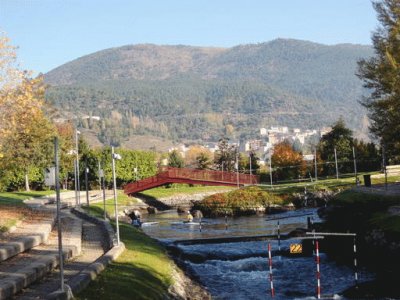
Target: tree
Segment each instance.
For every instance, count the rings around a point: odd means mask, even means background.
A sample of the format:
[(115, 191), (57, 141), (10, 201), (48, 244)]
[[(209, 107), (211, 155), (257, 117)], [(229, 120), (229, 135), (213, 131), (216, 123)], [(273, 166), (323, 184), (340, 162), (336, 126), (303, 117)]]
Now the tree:
[[(36, 177), (32, 173), (35, 168), (43, 168), (51, 163), (52, 159), (52, 138), (56, 135), (54, 127), (45, 116), (42, 109), (43, 105), (44, 87), (42, 78), (29, 79), (25, 77), (16, 87), (0, 90), (0, 110), (8, 112), (0, 117), (0, 124), (3, 124), (0, 133), (0, 143), (3, 154), (3, 168), (8, 170), (13, 174), (15, 179), (20, 178), (19, 174), (23, 172), (25, 179), (25, 189), (29, 191), (29, 177), (34, 177), (31, 179), (40, 180), (41, 172), (35, 171)], [(19, 180), (16, 180), (17, 186)]]
[(0, 176), (3, 188), (19, 188), (24, 178), (26, 190), (29, 190), (29, 178), (38, 181), (43, 180), (43, 168), (51, 163), (53, 157), (52, 152), (52, 138), (56, 135), (54, 127), (46, 117), (43, 110), (44, 104), (44, 94), (45, 88), (42, 77), (30, 78), (30, 72), (19, 70), (16, 60), (15, 48), (9, 44), (9, 39), (3, 35), (0, 35), (0, 151), (1, 155), (0, 164)]
[(208, 169), (212, 164), (211, 156), (205, 152), (201, 152), (196, 158), (197, 164), (197, 168), (200, 169)]
[(214, 164), (217, 169), (230, 172), (234, 171), (235, 167), (236, 158), (237, 152), (237, 147), (234, 145), (229, 145), (228, 140), (229, 139), (223, 138), (221, 140), (220, 138), (218, 145), (218, 149), (215, 154), (214, 160)]
[(178, 168), (183, 168), (184, 164), (184, 161), (181, 155), (177, 150), (174, 150), (169, 153), (168, 160), (169, 161), (168, 166)]
[(400, 0), (383, 0), (379, 2), (372, 2), (377, 13), (380, 26), (373, 34), (372, 39), (375, 55), (368, 59), (363, 59), (358, 62), (359, 67), (357, 75), (363, 80), (364, 86), (371, 91), (370, 95), (362, 99), (361, 103), (369, 110), (369, 117), (371, 120), (370, 130), (375, 136), (379, 138), (389, 157), (400, 160), (400, 141), (398, 137), (400, 136), (400, 33)]
[(318, 145), (318, 152), (320, 155), (322, 160), (325, 161), (332, 162), (324, 165), (324, 174), (335, 174), (335, 148), (337, 155), (337, 159), (344, 163), (339, 164), (339, 170), (344, 173), (352, 172), (353, 168), (352, 161), (353, 157), (353, 153), (352, 149), (353, 145), (353, 140), (352, 131), (346, 127), (345, 123), (341, 117), (332, 127), (331, 131), (323, 136), (322, 137)]
[(275, 145), (273, 154), (271, 157), (272, 161), (273, 173), (275, 177), (280, 180), (289, 179), (297, 179), (301, 176), (304, 176), (306, 169), (306, 164), (303, 158), (301, 153), (294, 151), (291, 145), (286, 141), (284, 141)]

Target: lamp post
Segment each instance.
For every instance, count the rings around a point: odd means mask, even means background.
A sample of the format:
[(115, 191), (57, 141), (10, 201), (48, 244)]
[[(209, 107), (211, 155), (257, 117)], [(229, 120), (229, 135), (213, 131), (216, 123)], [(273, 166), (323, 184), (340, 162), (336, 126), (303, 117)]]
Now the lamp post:
[(58, 139), (56, 136), (54, 139), (55, 167), (55, 186), (56, 194), (57, 216), (57, 220), (58, 242), (59, 265), (60, 273), (60, 288), (63, 293), (65, 289), (64, 284), (64, 265), (63, 267), (64, 260), (62, 241), (61, 217), (60, 213), (61, 207), (60, 198), (60, 194), (59, 171), (59, 144)]
[(335, 162), (336, 172), (336, 179), (339, 179), (338, 165), (337, 158), (337, 153), (336, 148), (335, 146), (334, 151)]
[(75, 169), (75, 180), (76, 198), (76, 205), (79, 206), (80, 204), (80, 185), (79, 172), (80, 174), (79, 165), (79, 151), (78, 140), (78, 136), (80, 133), (76, 128), (75, 133), (75, 151), (76, 155), (75, 164), (76, 164)]
[(114, 201), (115, 215), (116, 227), (117, 245), (121, 244), (120, 243), (119, 227), (118, 214), (117, 196), (116, 185), (115, 165), (115, 159), (120, 160), (121, 158), (122, 157), (118, 154), (114, 153), (114, 147), (112, 147), (112, 163), (113, 183)]
[(87, 158), (85, 161), (85, 184), (86, 194), (86, 198), (87, 206), (89, 207), (90, 203), (89, 205), (89, 198), (88, 183), (88, 179), (89, 169), (87, 163)]

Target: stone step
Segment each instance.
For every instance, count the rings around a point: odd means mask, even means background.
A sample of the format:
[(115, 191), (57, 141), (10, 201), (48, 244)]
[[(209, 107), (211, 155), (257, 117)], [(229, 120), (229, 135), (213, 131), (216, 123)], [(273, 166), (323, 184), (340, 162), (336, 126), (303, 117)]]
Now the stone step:
[(18, 254), (26, 251), (47, 241), (50, 233), (51, 232), (55, 222), (55, 214), (51, 212), (48, 216), (39, 221), (35, 221), (34, 223), (22, 222), (19, 225), (9, 236), (10, 237), (0, 240), (0, 262), (4, 261)]
[[(57, 227), (54, 227), (46, 243), (35, 247), (28, 251), (19, 254), (7, 260), (0, 263), (0, 300), (10, 298), (17, 293), (43, 277), (58, 266), (59, 261), (58, 248), (58, 240)], [(63, 256), (64, 260), (68, 260), (80, 254), (81, 250), (82, 224), (82, 220), (68, 212), (63, 212), (61, 221), (62, 227)]]

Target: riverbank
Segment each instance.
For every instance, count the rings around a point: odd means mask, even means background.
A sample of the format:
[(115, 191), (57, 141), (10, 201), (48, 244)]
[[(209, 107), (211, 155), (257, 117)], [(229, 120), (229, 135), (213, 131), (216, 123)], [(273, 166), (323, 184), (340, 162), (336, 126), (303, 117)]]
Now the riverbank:
[[(115, 262), (112, 262), (82, 293), (78, 295), (77, 299), (93, 299), (97, 298), (108, 299), (210, 299), (208, 292), (202, 287), (190, 278), (174, 263), (173, 259), (168, 255), (166, 250), (159, 242), (127, 223), (120, 222), (120, 237), (122, 242), (124, 242), (126, 249)], [(90, 214), (100, 218), (104, 215), (102, 209), (98, 206), (92, 206), (86, 211)]]
[[(358, 289), (353, 288), (345, 292), (345, 296), (353, 298), (374, 299), (385, 297), (400, 298), (400, 288), (398, 284), (398, 271), (400, 267), (400, 259), (399, 255), (400, 249), (400, 188), (398, 184), (389, 184), (386, 191), (385, 186), (377, 186), (373, 189), (363, 188), (356, 188), (339, 193), (325, 208), (320, 211), (325, 220), (323, 227), (324, 231), (337, 232), (351, 232), (357, 234), (357, 253), (359, 265), (367, 268), (378, 274), (375, 281), (361, 285)], [(325, 251), (336, 260), (351, 264), (353, 260), (352, 245), (353, 241), (340, 238), (330, 238), (325, 241)]]

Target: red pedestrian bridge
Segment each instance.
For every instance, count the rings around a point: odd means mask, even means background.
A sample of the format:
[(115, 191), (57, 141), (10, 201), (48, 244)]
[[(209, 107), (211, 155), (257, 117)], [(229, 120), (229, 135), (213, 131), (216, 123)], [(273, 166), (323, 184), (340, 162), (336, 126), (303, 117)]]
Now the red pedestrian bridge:
[(129, 195), (149, 189), (160, 186), (173, 183), (197, 184), (201, 185), (222, 186), (236, 186), (253, 185), (259, 183), (259, 176), (253, 175), (219, 171), (180, 168), (166, 167), (161, 169), (157, 175), (138, 181), (127, 184), (124, 188), (124, 192)]

